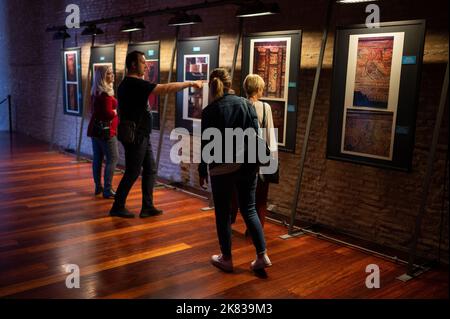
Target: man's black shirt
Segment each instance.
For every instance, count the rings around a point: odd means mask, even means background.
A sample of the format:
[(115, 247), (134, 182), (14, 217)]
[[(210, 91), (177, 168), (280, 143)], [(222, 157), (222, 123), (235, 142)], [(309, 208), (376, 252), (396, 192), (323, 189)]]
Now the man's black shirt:
[(148, 97), (157, 85), (141, 79), (132, 77), (125, 77), (119, 86), (117, 91), (118, 97), (119, 118), (122, 121), (126, 120), (133, 121), (138, 125), (137, 134), (141, 136), (147, 136), (151, 133), (152, 127), (152, 115), (148, 105)]

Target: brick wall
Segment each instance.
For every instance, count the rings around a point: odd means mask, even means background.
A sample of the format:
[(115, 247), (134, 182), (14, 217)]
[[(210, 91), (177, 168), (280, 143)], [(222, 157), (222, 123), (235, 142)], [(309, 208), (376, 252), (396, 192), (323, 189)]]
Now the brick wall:
[[(0, 101), (2, 100), (10, 93), (9, 88), (9, 64), (8, 43), (9, 39), (7, 36), (8, 31), (7, 27), (6, 10), (6, 4), (3, 0), (0, 4)], [(0, 105), (0, 131), (9, 130), (8, 106), (7, 102)]]
[[(427, 19), (427, 28), (424, 63), (420, 90), (412, 173), (405, 173), (325, 159), (332, 71), (333, 29), (330, 33), (311, 132), (298, 211), (299, 218), (303, 221), (322, 224), (348, 234), (390, 247), (403, 250), (408, 248), (418, 209), (429, 150), (448, 52), (448, 1), (430, 1), (393, 0), (379, 2), (382, 21)], [(52, 34), (44, 32), (46, 25), (64, 24), (66, 4), (79, 3), (83, 20), (88, 20), (186, 4), (199, 1), (134, 1), (131, 6), (128, 1), (109, 0), (105, 1), (82, 0), (76, 1), (53, 0), (44, 2), (17, 0), (7, 4), (6, 16), (8, 16), (11, 80), (10, 84), (14, 100), (16, 126), (19, 131), (49, 141), (56, 106), (56, 143), (65, 148), (76, 149), (81, 118), (64, 115), (61, 92), (56, 93), (56, 79), (62, 74), (59, 59), (60, 42), (51, 40)], [(255, 32), (297, 29), (303, 29), (296, 153), (280, 153), (281, 169), (281, 184), (271, 186), (269, 200), (278, 212), (285, 215), (290, 213), (311, 95), (318, 56), (326, 1), (306, 0), (295, 2), (285, 0), (279, 1), (282, 15), (253, 18), (244, 22), (244, 32)], [(441, 222), (442, 204), (448, 213), (448, 194), (444, 194), (444, 186), (449, 180), (444, 176), (446, 155), (448, 148), (448, 112), (447, 108), (434, 165), (433, 177), (419, 249), (423, 256), (436, 257)], [(220, 66), (231, 67), (237, 26), (234, 5), (196, 11), (203, 18), (203, 24), (181, 28), (180, 37), (220, 35)], [(167, 121), (159, 173), (162, 177), (198, 188), (196, 165), (187, 164), (175, 165), (169, 162), (170, 149), (174, 142), (169, 140), (169, 133), (174, 127), (174, 111), (175, 95), (168, 100)], [(175, 29), (166, 26), (169, 16), (145, 18), (146, 30), (133, 34), (134, 41), (161, 40), (161, 81), (166, 82)], [(99, 26), (105, 30), (105, 34), (97, 38), (97, 44), (116, 43), (117, 78), (122, 79), (128, 37), (118, 31), (122, 22)], [(331, 26), (365, 22), (365, 5), (352, 5), (336, 5)], [(80, 36), (81, 30), (77, 30), (67, 42), (67, 46), (82, 46), (83, 76), (87, 74), (90, 38)], [(448, 214), (444, 214), (443, 249), (448, 257)], [(239, 90), (241, 55), (239, 51), (234, 87)], [(81, 151), (90, 155), (91, 148), (89, 139), (84, 138)], [(155, 152), (159, 136), (156, 131), (152, 136)]]

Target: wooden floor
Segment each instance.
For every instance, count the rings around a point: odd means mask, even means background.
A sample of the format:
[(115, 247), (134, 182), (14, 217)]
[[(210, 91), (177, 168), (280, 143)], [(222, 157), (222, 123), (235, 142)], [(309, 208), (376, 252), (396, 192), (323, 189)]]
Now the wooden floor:
[[(448, 298), (448, 271), (433, 270), (406, 284), (395, 279), (405, 271), (404, 267), (343, 246), (309, 236), (287, 240), (279, 239), (279, 235), (286, 234), (286, 228), (266, 222), (266, 236), (269, 254), (274, 264), (268, 271), (267, 279), (256, 277), (248, 268), (254, 256), (254, 247), (242, 235), (244, 228), (240, 219), (233, 236), (233, 254), (236, 271), (232, 274), (224, 274), (209, 264), (210, 255), (218, 252), (213, 212), (200, 211), (207, 203), (203, 200), (177, 190), (159, 189), (155, 191), (156, 205), (165, 211), (163, 215), (151, 218), (126, 220), (106, 216), (112, 201), (94, 197), (90, 163), (76, 163), (73, 156), (48, 151), (48, 146), (26, 137), (15, 135), (11, 147), (8, 134), (0, 133), (0, 297), (7, 298)], [(368, 264), (377, 264), (381, 272), (381, 289), (367, 289), (365, 285), (366, 274), (365, 269)], [(67, 264), (78, 264), (81, 274), (81, 287), (77, 289), (66, 289)], [(140, 183), (136, 183), (130, 194), (127, 207), (136, 212), (140, 209)], [(115, 175), (114, 185), (118, 184), (121, 175)]]

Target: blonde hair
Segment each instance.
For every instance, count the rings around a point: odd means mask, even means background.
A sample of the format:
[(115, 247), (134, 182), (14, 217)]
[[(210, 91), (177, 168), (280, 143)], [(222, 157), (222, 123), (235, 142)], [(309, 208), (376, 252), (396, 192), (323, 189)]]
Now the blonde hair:
[(260, 76), (256, 74), (248, 74), (245, 79), (243, 84), (245, 92), (248, 98), (253, 96), (258, 93), (259, 90), (263, 90), (265, 86), (265, 83), (261, 76)]
[(98, 66), (94, 74), (91, 95), (95, 95), (100, 94), (104, 92), (110, 96), (114, 95), (113, 83), (108, 84), (106, 81), (106, 75), (108, 71), (112, 71), (112, 70), (111, 66), (105, 65), (102, 65)]
[(227, 70), (223, 68), (216, 68), (211, 72), (210, 77), (209, 83), (211, 95), (214, 101), (215, 100), (221, 97), (227, 92), (230, 90), (231, 86), (231, 77)]

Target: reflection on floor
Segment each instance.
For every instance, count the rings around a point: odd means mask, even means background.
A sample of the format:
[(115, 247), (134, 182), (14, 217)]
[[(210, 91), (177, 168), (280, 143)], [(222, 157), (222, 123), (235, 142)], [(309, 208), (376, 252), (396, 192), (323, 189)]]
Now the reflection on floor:
[[(279, 235), (286, 234), (286, 228), (266, 222), (266, 236), (269, 254), (274, 265), (268, 269), (267, 278), (259, 278), (250, 271), (249, 266), (254, 256), (254, 249), (250, 241), (243, 237), (244, 225), (239, 217), (233, 236), (233, 256), (236, 269), (233, 274), (223, 274), (208, 263), (210, 255), (218, 252), (213, 211), (200, 211), (208, 202), (177, 190), (162, 188), (155, 190), (156, 205), (165, 211), (163, 215), (151, 218), (126, 220), (107, 217), (112, 201), (94, 197), (90, 163), (75, 163), (73, 156), (48, 151), (48, 145), (15, 134), (11, 148), (8, 134), (0, 133), (0, 297), (15, 298), (448, 298), (448, 271), (433, 270), (406, 284), (394, 279), (405, 271), (404, 267), (355, 250), (309, 236), (287, 240), (279, 239)], [(381, 272), (381, 289), (366, 289), (365, 282), (367, 274), (365, 270), (368, 264), (377, 264)], [(66, 289), (67, 268), (71, 263), (79, 266), (81, 277), (79, 289)], [(130, 193), (128, 207), (137, 213), (140, 208), (140, 181)], [(118, 184), (121, 176), (115, 175), (114, 185)]]

